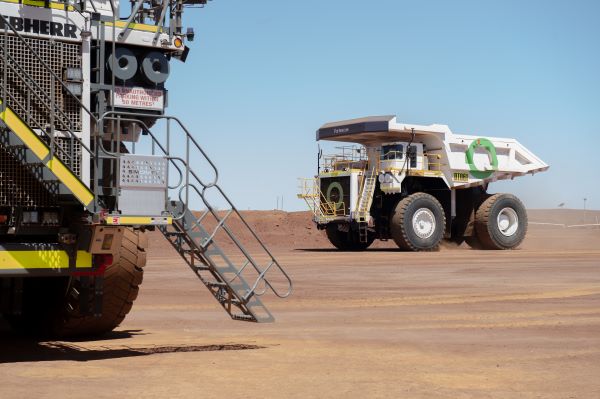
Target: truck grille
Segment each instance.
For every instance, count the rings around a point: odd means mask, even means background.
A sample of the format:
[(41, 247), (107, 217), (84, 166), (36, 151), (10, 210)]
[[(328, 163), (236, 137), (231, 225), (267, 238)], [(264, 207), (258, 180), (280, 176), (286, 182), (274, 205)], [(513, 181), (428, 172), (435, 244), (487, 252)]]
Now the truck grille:
[[(6, 35), (0, 35), (0, 43), (3, 50), (8, 52), (15, 62), (7, 61), (19, 74), (7, 67), (7, 82), (4, 82), (4, 57), (0, 57), (0, 66), (3, 70), (0, 74), (0, 85), (5, 87), (9, 95), (6, 95), (7, 104), (25, 121), (33, 128), (44, 127), (50, 125), (50, 112), (40, 101), (38, 97), (45, 99), (54, 91), (55, 102), (65, 116), (55, 113), (55, 130), (66, 130), (68, 126), (74, 131), (81, 131), (81, 109), (77, 101), (69, 95), (65, 95), (61, 84), (55, 80), (53, 87), (52, 77), (41, 63), (31, 53), (20, 39), (14, 36)], [(24, 39), (57, 76), (62, 78), (66, 67), (81, 68), (81, 45), (76, 43), (68, 43), (43, 39), (25, 38)], [(24, 83), (22, 77), (25, 73), (31, 77), (35, 83), (29, 82), (31, 89)]]
[(320, 177), (320, 189), (327, 202), (335, 203), (335, 212), (336, 216), (340, 216), (349, 215), (351, 200), (351, 189), (350, 191), (351, 183), (350, 176), (342, 176), (338, 177)]

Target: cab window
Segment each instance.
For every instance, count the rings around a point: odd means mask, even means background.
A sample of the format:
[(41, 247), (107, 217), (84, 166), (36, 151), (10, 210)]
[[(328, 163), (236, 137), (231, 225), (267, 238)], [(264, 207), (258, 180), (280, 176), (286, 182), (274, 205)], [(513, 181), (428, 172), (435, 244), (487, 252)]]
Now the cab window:
[(409, 158), (410, 162), (410, 168), (416, 168), (417, 166), (417, 147), (415, 146), (411, 146), (408, 148), (408, 152), (407, 157)]
[(398, 160), (403, 159), (403, 152), (404, 150), (403, 145), (399, 144), (395, 144), (393, 145), (387, 145), (382, 147), (381, 156), (381, 160)]

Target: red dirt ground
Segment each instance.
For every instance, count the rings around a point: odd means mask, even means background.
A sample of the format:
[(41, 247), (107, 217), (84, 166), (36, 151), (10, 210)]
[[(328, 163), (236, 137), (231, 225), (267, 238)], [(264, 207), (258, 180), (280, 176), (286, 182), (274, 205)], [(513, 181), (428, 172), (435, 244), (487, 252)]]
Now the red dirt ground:
[[(600, 229), (533, 225), (521, 249), (512, 251), (483, 251), (446, 247), (435, 253), (399, 253), (389, 241), (362, 253), (333, 252), (321, 233), (312, 226), (306, 213), (244, 212), (293, 277), (296, 291), (286, 301), (267, 296), (264, 300), (278, 319), (273, 325), (231, 321), (161, 237), (153, 234), (144, 284), (130, 316), (115, 333), (101, 340), (80, 342), (36, 342), (20, 338), (5, 330), (0, 333), (0, 398), (88, 398), (190, 398), (194, 397), (253, 398), (339, 398), (600, 398)], [(578, 225), (583, 216), (581, 211), (530, 211), (530, 221)], [(589, 212), (588, 221), (600, 215)]]

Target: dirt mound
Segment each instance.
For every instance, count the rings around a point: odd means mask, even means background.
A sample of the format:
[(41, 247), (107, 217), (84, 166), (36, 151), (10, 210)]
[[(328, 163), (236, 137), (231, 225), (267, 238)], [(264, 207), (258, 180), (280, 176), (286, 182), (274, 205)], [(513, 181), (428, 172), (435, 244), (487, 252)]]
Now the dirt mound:
[(600, 211), (596, 210), (589, 210), (585, 212), (581, 209), (531, 209), (533, 210), (528, 210), (529, 220), (534, 223), (550, 223), (570, 225), (575, 225), (584, 224), (584, 215), (586, 224), (596, 224), (600, 223)]
[[(332, 248), (323, 231), (319, 231), (311, 220), (311, 214), (306, 212), (260, 211), (241, 211), (242, 216), (269, 248), (274, 250), (295, 249), (309, 249)], [(530, 223), (528, 235), (522, 247), (524, 249), (556, 248), (569, 249), (592, 249), (600, 247), (600, 228), (569, 228), (558, 225), (566, 225), (581, 224), (583, 220), (583, 210), (559, 209), (561, 210), (528, 210)], [(232, 216), (228, 221), (228, 225), (243, 243), (253, 242), (251, 234), (237, 217)], [(171, 248), (158, 231), (150, 234), (151, 243), (150, 248), (151, 253), (162, 252)], [(216, 241), (222, 246), (226, 248), (233, 245), (221, 231), (217, 236)], [(386, 242), (376, 241), (371, 248), (396, 248), (392, 240)], [(597, 216), (600, 220), (600, 211), (588, 211), (585, 218), (588, 223), (595, 222)], [(440, 250), (469, 249), (465, 244), (459, 247), (449, 244), (444, 244)], [(215, 226), (215, 222), (208, 217), (206, 225), (210, 228)], [(550, 225), (540, 224), (536, 223), (550, 223)]]
[[(326, 248), (329, 244), (323, 233), (317, 229), (311, 220), (310, 214), (306, 212), (260, 211), (241, 211), (243, 218), (252, 228), (260, 239), (271, 249), (308, 248)], [(238, 217), (232, 216), (227, 220), (227, 225), (244, 244), (254, 242), (251, 234)], [(170, 248), (169, 244), (162, 236), (160, 232), (156, 231), (150, 234), (151, 252), (160, 252)], [(217, 235), (215, 240), (221, 247), (229, 247), (233, 245), (226, 235), (221, 230)], [(216, 224), (209, 215), (204, 223), (208, 230), (214, 228)]]

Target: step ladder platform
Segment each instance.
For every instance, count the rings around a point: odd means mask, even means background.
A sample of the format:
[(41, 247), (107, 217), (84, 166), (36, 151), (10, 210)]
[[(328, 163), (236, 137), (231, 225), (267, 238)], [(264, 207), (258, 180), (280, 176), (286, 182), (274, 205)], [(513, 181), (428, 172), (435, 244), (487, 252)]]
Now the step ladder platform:
[[(109, 225), (138, 226), (158, 226), (169, 225), (173, 223), (173, 219), (172, 216), (159, 215), (149, 216), (129, 215), (115, 214), (103, 215), (103, 220), (104, 224)], [(168, 232), (169, 236), (180, 236), (184, 235), (177, 232)]]

